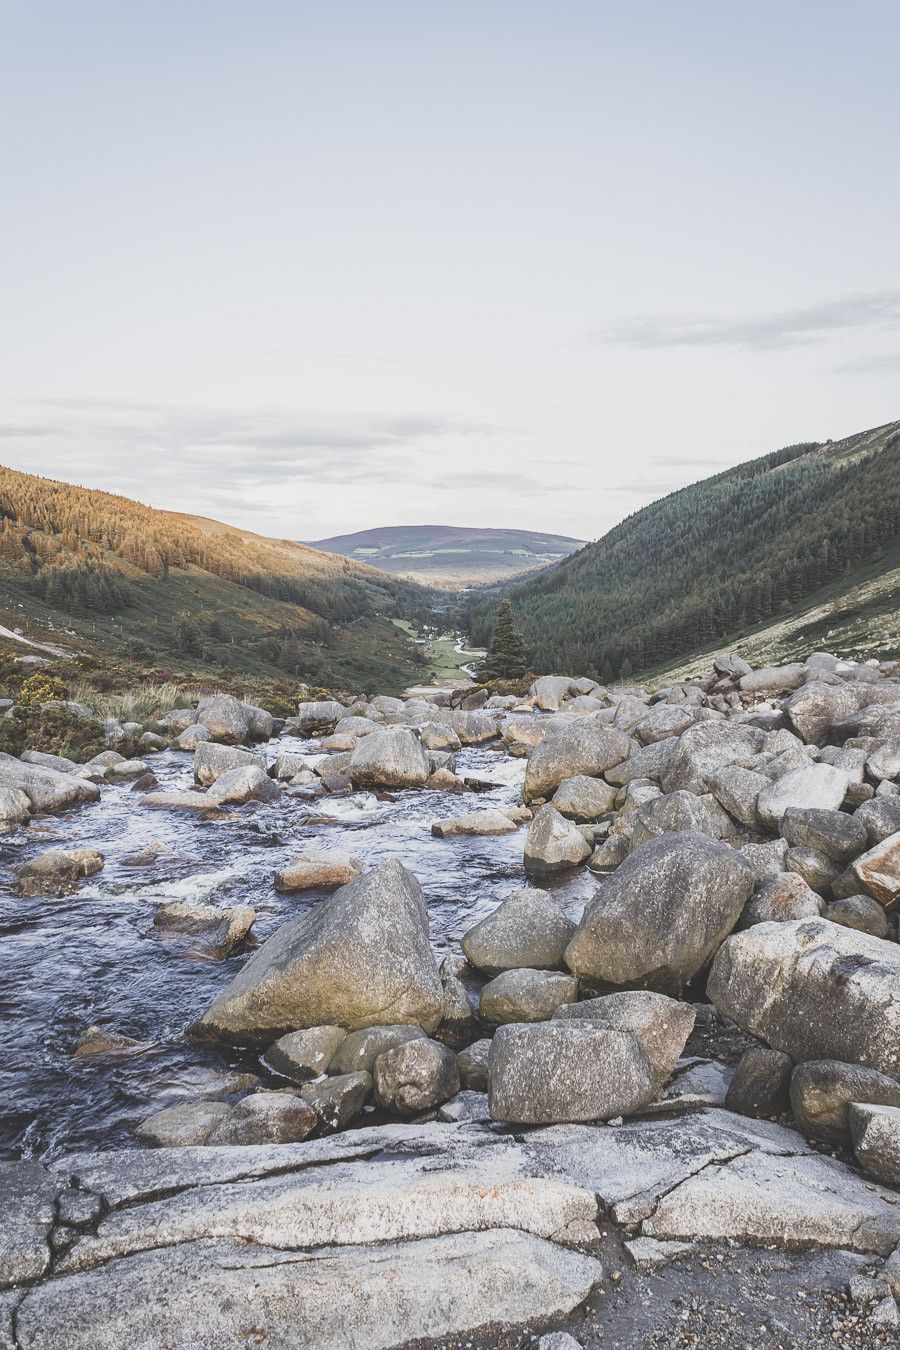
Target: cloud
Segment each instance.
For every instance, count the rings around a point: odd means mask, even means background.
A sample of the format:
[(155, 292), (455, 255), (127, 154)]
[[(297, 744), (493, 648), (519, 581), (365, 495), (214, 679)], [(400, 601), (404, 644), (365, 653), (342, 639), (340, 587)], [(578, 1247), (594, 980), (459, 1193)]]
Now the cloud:
[(531, 475), (516, 471), (490, 471), (478, 469), (470, 472), (461, 472), (445, 474), (429, 479), (431, 485), (441, 489), (452, 490), (473, 491), (481, 488), (503, 488), (513, 492), (531, 494), (569, 490), (571, 483), (560, 481), (548, 483)]
[(620, 321), (595, 335), (599, 341), (612, 342), (647, 350), (670, 347), (720, 347), (744, 350), (763, 351), (809, 345), (829, 335), (863, 329), (891, 329), (900, 327), (900, 289), (887, 289), (832, 299), (813, 306), (752, 316), (718, 317), (646, 315)]
[(870, 356), (859, 358), (833, 368), (833, 373), (866, 374), (873, 374), (892, 373), (900, 371), (900, 354), (875, 354)]
[(718, 468), (727, 466), (729, 461), (721, 459), (696, 457), (687, 455), (669, 454), (665, 453), (651, 456), (649, 461), (653, 464), (668, 467), (691, 467)]

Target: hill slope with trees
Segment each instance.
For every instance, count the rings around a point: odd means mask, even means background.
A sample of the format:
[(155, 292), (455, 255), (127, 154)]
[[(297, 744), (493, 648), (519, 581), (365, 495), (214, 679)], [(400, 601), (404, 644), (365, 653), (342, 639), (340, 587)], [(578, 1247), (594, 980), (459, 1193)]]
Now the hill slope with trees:
[[(789, 446), (675, 492), (627, 518), (601, 539), (508, 592), (535, 671), (564, 671), (605, 680), (663, 669), (705, 649), (784, 621), (827, 600), (838, 604), (843, 596), (900, 565), (900, 421), (838, 441)], [(469, 614), (469, 635), (478, 646), (489, 644), (498, 595), (473, 596)], [(824, 623), (817, 639), (824, 643), (830, 630)], [(890, 606), (890, 586), (878, 603)]]
[(423, 588), (359, 563), (288, 541), (271, 539), (200, 517), (154, 509), (122, 497), (0, 468), (0, 624), (25, 628), (33, 638), (54, 633), (101, 650), (198, 670), (227, 668), (252, 675), (285, 675), (339, 687), (397, 688), (420, 675), (421, 654), (392, 618), (425, 616), (429, 595)]

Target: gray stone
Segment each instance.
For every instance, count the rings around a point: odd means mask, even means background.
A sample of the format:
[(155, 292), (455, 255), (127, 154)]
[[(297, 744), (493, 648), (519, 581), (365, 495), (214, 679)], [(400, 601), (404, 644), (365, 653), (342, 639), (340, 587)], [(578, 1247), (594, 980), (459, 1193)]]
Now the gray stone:
[(433, 822), (431, 826), (431, 834), (438, 838), (447, 838), (459, 836), (489, 836), (515, 833), (518, 827), (504, 812), (497, 808), (488, 808)]
[(876, 750), (869, 755), (866, 764), (867, 771), (874, 780), (896, 779), (900, 774), (900, 735), (887, 740)]
[(781, 818), (781, 833), (789, 844), (809, 848), (824, 855), (835, 863), (843, 865), (867, 848), (867, 836), (864, 824), (855, 817), (840, 811), (790, 807)]
[(233, 745), (243, 745), (250, 737), (251, 719), (247, 707), (231, 695), (219, 694), (199, 700), (197, 711), (197, 722), (207, 728), (213, 741)]
[(769, 781), (763, 774), (729, 763), (715, 771), (709, 778), (709, 789), (723, 808), (736, 820), (749, 828), (756, 826), (756, 803), (761, 791), (769, 787)]
[(274, 882), (276, 890), (287, 892), (346, 885), (361, 874), (362, 864), (360, 860), (349, 853), (337, 851), (316, 850), (303, 853), (276, 872)]
[(886, 908), (892, 908), (900, 902), (900, 830), (855, 859), (850, 869), (859, 884), (859, 888), (869, 894)]
[(230, 1117), (233, 1108), (226, 1103), (214, 1101), (195, 1101), (171, 1106), (154, 1113), (139, 1124), (135, 1130), (136, 1137), (145, 1143), (167, 1148), (203, 1145), (217, 1126)]
[(375, 1026), (351, 1032), (337, 1050), (331, 1062), (330, 1069), (332, 1073), (344, 1075), (361, 1072), (374, 1073), (374, 1064), (379, 1055), (416, 1039), (425, 1039), (425, 1033), (420, 1026), (404, 1025)]
[(689, 791), (679, 790), (672, 793), (660, 795), (639, 806), (636, 812), (630, 844), (631, 851), (655, 838), (676, 832), (696, 831), (717, 839), (730, 838), (735, 832), (734, 822), (712, 794), (698, 795)]
[(353, 752), (349, 762), (348, 775), (355, 788), (379, 788), (398, 789), (423, 787), (430, 774), (430, 764), (427, 756), (413, 732), (406, 727), (394, 726), (379, 729), (364, 738)]
[(343, 1130), (359, 1115), (372, 1093), (373, 1084), (372, 1075), (364, 1070), (321, 1079), (305, 1084), (301, 1092), (302, 1098), (315, 1112), (324, 1125), (333, 1130)]
[(628, 758), (606, 771), (605, 778), (611, 784), (623, 786), (638, 779), (645, 779), (660, 783), (667, 771), (679, 742), (677, 737), (671, 737), (641, 748), (632, 750)]
[(830, 1143), (850, 1143), (849, 1107), (851, 1102), (857, 1102), (900, 1107), (900, 1083), (874, 1069), (833, 1060), (807, 1060), (794, 1070), (790, 1086), (791, 1107), (798, 1126), (808, 1137)]
[(468, 930), (461, 940), (462, 951), (473, 966), (489, 974), (520, 968), (553, 969), (561, 966), (566, 947), (576, 927), (552, 896), (545, 891), (537, 889), (522, 889), (505, 898), (494, 912)]
[(900, 798), (886, 797), (881, 796), (861, 804), (854, 813), (854, 818), (862, 824), (866, 830), (868, 847), (873, 847), (900, 830)]
[(900, 1186), (900, 1107), (888, 1105), (854, 1103), (849, 1106), (849, 1123), (855, 1157), (860, 1166), (870, 1175), (895, 1187)]
[(332, 732), (345, 716), (346, 710), (341, 704), (334, 700), (311, 700), (299, 704), (297, 714), (290, 719), (290, 724), (297, 734), (307, 736), (319, 733)]
[(682, 789), (701, 794), (709, 790), (712, 777), (724, 766), (742, 761), (760, 752), (764, 745), (764, 733), (757, 728), (721, 720), (699, 722), (687, 730), (680, 738), (662, 780), (662, 786), (667, 793)]
[(780, 828), (783, 816), (789, 808), (814, 808), (833, 812), (842, 804), (849, 782), (848, 776), (844, 771), (823, 763), (813, 763), (806, 766), (793, 769), (774, 781), (757, 798), (757, 813), (761, 824), (776, 830)]
[(577, 997), (577, 981), (570, 976), (555, 971), (519, 969), (503, 971), (483, 987), (480, 999), (480, 1015), (484, 1021), (497, 1023), (538, 1022), (550, 1018), (558, 1007), (565, 1003), (573, 1003)]
[(525, 870), (537, 876), (545, 876), (577, 866), (591, 856), (591, 847), (577, 826), (560, 814), (551, 803), (547, 802), (538, 808), (529, 827), (525, 842)]
[(726, 1109), (748, 1117), (760, 1118), (784, 1112), (788, 1107), (791, 1076), (794, 1068), (792, 1059), (784, 1053), (761, 1046), (753, 1046), (744, 1051), (736, 1065), (724, 1101)]
[(267, 1066), (293, 1081), (301, 1083), (319, 1076), (327, 1071), (335, 1054), (348, 1035), (343, 1027), (325, 1025), (292, 1032), (273, 1043), (266, 1052), (265, 1059)]
[(48, 1270), (50, 1256), (49, 1235), (55, 1220), (55, 1204), (58, 1187), (57, 1180), (36, 1162), (0, 1163), (0, 1229), (4, 1237), (0, 1245), (0, 1290), (36, 1279)]
[(839, 869), (830, 859), (810, 848), (794, 846), (786, 851), (785, 858), (785, 866), (788, 872), (800, 878), (814, 891), (820, 896), (825, 896), (831, 891), (840, 873)]
[(580, 981), (602, 986), (638, 985), (667, 993), (676, 992), (705, 966), (735, 924), (754, 886), (754, 875), (747, 861), (735, 850), (698, 832), (684, 832), (665, 836), (647, 843), (629, 856), (588, 905), (581, 922), (566, 951), (566, 962)]
[(348, 1029), (410, 1021), (431, 1032), (439, 1023), (444, 1007), (439, 971), (430, 945), (427, 910), (418, 881), (397, 862), (387, 861), (349, 884), (307, 913), (281, 927), (267, 940), (193, 1028), (195, 1035), (242, 1044), (270, 1040), (290, 1030), (322, 1025), (341, 1025)]
[(627, 758), (631, 748), (631, 742), (625, 733), (593, 720), (583, 718), (541, 741), (532, 751), (528, 759), (522, 798), (527, 804), (538, 798), (549, 798), (565, 780), (580, 775), (596, 777)]
[(778, 876), (767, 878), (759, 883), (744, 908), (739, 924), (742, 929), (765, 922), (779, 922), (819, 916), (822, 905), (821, 898), (807, 883), (803, 878), (795, 873), (787, 872)]
[(415, 1039), (379, 1055), (375, 1061), (374, 1070), (375, 1091), (379, 1101), (388, 1109), (402, 1115), (410, 1115), (430, 1110), (446, 1101), (461, 1089), (455, 1054), (447, 1047), (433, 1040)]
[(312, 1108), (295, 1093), (288, 1091), (260, 1091), (243, 1098), (224, 1118), (216, 1124), (203, 1142), (209, 1146), (239, 1146), (294, 1143), (304, 1140), (316, 1127), (318, 1119)]
[(597, 820), (614, 809), (618, 791), (601, 779), (581, 774), (565, 779), (553, 795), (552, 804), (566, 818), (579, 822), (589, 822)]
[(694, 1006), (651, 991), (637, 991), (623, 991), (602, 997), (560, 1006), (554, 1014), (554, 1020), (588, 1021), (593, 1025), (616, 1031), (630, 1033), (637, 1037), (651, 1066), (658, 1090), (666, 1083), (675, 1069), (695, 1022)]
[(0, 787), (11, 790), (20, 790), (28, 798), (32, 813), (55, 813), (70, 807), (100, 800), (100, 790), (95, 784), (70, 774), (59, 773), (51, 769), (26, 764), (5, 753), (0, 753)]
[(800, 685), (806, 674), (806, 667), (799, 662), (784, 665), (764, 667), (751, 671), (739, 678), (740, 690), (745, 693), (778, 692), (795, 689)]
[(491, 1044), (490, 1039), (482, 1039), (459, 1051), (457, 1055), (457, 1065), (462, 1090), (486, 1093), (488, 1088), (488, 1063)]
[(862, 894), (849, 896), (832, 901), (823, 908), (823, 917), (832, 922), (880, 938), (887, 938), (890, 934), (890, 926), (883, 907), (870, 896)]
[(228, 745), (217, 744), (211, 741), (204, 741), (196, 747), (194, 757), (194, 779), (198, 785), (209, 788), (223, 775), (235, 769), (249, 768), (254, 767), (265, 771), (265, 760), (262, 755)]
[(250, 801), (271, 802), (279, 797), (279, 786), (267, 775), (264, 769), (257, 765), (231, 769), (221, 774), (207, 793), (210, 803), (219, 806), (227, 804), (241, 805)]
[(0, 787), (0, 828), (9, 828), (26, 822), (30, 819), (31, 809), (29, 799), (21, 789)]

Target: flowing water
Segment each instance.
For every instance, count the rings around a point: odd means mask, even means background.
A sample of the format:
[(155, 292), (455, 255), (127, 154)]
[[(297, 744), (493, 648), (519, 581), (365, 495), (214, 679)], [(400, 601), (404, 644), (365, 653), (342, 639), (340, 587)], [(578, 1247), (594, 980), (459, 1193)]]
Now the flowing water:
[[(153, 925), (156, 908), (167, 901), (255, 906), (258, 941), (324, 898), (324, 891), (281, 896), (273, 888), (274, 872), (307, 848), (335, 848), (353, 853), (367, 865), (395, 857), (418, 876), (428, 903), (433, 944), (438, 954), (458, 950), (459, 937), (512, 890), (524, 884), (522, 831), (507, 836), (438, 840), (429, 833), (432, 820), (493, 805), (518, 803), (525, 763), (491, 747), (466, 748), (457, 755), (457, 773), (498, 783), (480, 796), (409, 791), (382, 800), (369, 792), (307, 801), (285, 786), (277, 802), (232, 808), (222, 820), (201, 820), (191, 812), (149, 808), (128, 784), (104, 786), (101, 801), (0, 838), (0, 1018), (4, 1043), (0, 1061), (0, 1157), (55, 1156), (71, 1150), (134, 1147), (133, 1126), (157, 1108), (198, 1093), (197, 1080), (214, 1069), (262, 1070), (254, 1053), (202, 1047), (183, 1036), (185, 1028), (200, 1015), (246, 960), (246, 953), (221, 961), (202, 956), (196, 936), (163, 933)], [(66, 899), (15, 897), (11, 867), (48, 847), (101, 849), (105, 868)], [(138, 1056), (73, 1059), (72, 1050), (84, 1030), (92, 1024), (153, 1044)], [(167, 750), (151, 760), (162, 790), (192, 788), (193, 755)], [(184, 861), (162, 855), (152, 868), (123, 867), (123, 859), (155, 842), (163, 842)], [(271, 760), (283, 750), (315, 755), (318, 742), (282, 737), (260, 748)], [(584, 873), (563, 888), (563, 897), (576, 914), (595, 883)]]

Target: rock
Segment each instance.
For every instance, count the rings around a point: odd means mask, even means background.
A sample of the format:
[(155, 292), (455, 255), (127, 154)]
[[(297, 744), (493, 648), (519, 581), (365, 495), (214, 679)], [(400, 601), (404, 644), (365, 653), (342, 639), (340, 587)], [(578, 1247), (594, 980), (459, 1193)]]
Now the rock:
[(574, 824), (563, 817), (552, 804), (546, 803), (537, 810), (527, 832), (524, 857), (526, 870), (540, 876), (568, 869), (586, 860), (592, 852), (591, 846)]
[(155, 1113), (140, 1123), (135, 1130), (136, 1137), (145, 1143), (165, 1148), (203, 1145), (217, 1126), (232, 1116), (233, 1108), (226, 1103), (213, 1101), (197, 1101), (168, 1107)]
[(437, 1109), (435, 1116), (438, 1121), (473, 1122), (482, 1122), (489, 1125), (488, 1101), (486, 1089), (482, 1091), (461, 1091)]
[[(0, 1290), (39, 1278), (48, 1270), (50, 1255), (48, 1236), (54, 1221), (59, 1183), (36, 1161), (0, 1163), (0, 1223), (4, 1239), (0, 1247)], [(13, 1305), (0, 1303), (0, 1310), (8, 1314), (0, 1325), (0, 1345), (11, 1350), (15, 1342), (7, 1334)]]
[(265, 1061), (268, 1067), (295, 1082), (302, 1083), (326, 1073), (335, 1054), (348, 1035), (345, 1029), (337, 1026), (318, 1026), (291, 1033), (282, 1037), (271, 1045), (266, 1052)]
[(701, 722), (689, 728), (679, 739), (661, 781), (666, 793), (682, 789), (697, 793), (709, 791), (712, 777), (723, 767), (754, 756), (762, 750), (765, 740), (764, 733), (757, 728), (720, 720)]
[(375, 1061), (379, 1055), (414, 1040), (425, 1039), (425, 1033), (419, 1026), (407, 1025), (385, 1025), (371, 1027), (351, 1032), (335, 1053), (330, 1066), (332, 1073), (343, 1075), (364, 1072), (373, 1074)]
[(847, 773), (824, 763), (815, 763), (791, 770), (770, 784), (760, 795), (757, 801), (757, 812), (761, 825), (778, 830), (784, 815), (790, 807), (834, 811), (840, 807), (846, 793), (849, 782)]
[(714, 658), (713, 667), (719, 675), (737, 679), (752, 672), (752, 668), (746, 660), (734, 653), (728, 653)]
[(251, 704), (243, 704), (248, 717), (250, 739), (254, 741), (267, 741), (273, 736), (275, 728), (275, 718), (266, 710)]
[(564, 780), (553, 795), (552, 804), (565, 818), (579, 822), (588, 822), (595, 821), (615, 808), (617, 793), (615, 789), (601, 779), (591, 777), (584, 775), (576, 775)]
[(0, 788), (11, 790), (20, 790), (28, 799), (33, 813), (54, 813), (69, 807), (99, 800), (101, 790), (94, 784), (70, 774), (59, 773), (51, 769), (25, 764), (9, 755), (0, 753)]
[(207, 793), (208, 800), (217, 807), (226, 804), (245, 804), (250, 801), (271, 802), (279, 797), (279, 787), (258, 764), (246, 767), (231, 769), (220, 775)]
[(432, 1032), (441, 1020), (443, 1005), (440, 976), (430, 944), (427, 911), (418, 881), (398, 863), (389, 860), (348, 884), (309, 912), (277, 929), (193, 1028), (195, 1034), (242, 1044), (270, 1040), (293, 1029), (329, 1024), (356, 1028), (410, 1021)]
[(793, 1072), (790, 1085), (790, 1102), (797, 1125), (808, 1137), (830, 1143), (850, 1143), (849, 1107), (851, 1102), (869, 1103), (900, 1108), (900, 1083), (874, 1069), (833, 1060), (810, 1060), (798, 1065)]
[(849, 1124), (855, 1157), (860, 1166), (871, 1176), (894, 1187), (900, 1186), (900, 1110), (897, 1106), (855, 1103), (849, 1106)]
[(850, 870), (861, 888), (888, 910), (900, 903), (900, 830), (855, 859)]
[(265, 771), (265, 760), (262, 755), (227, 745), (215, 744), (211, 742), (201, 742), (196, 748), (194, 758), (194, 779), (198, 785), (209, 788), (223, 775), (236, 769), (255, 768)]
[(877, 938), (887, 938), (890, 933), (890, 927), (883, 908), (878, 902), (868, 895), (853, 895), (832, 901), (823, 908), (823, 917), (831, 922), (865, 933)]
[(795, 873), (787, 872), (761, 881), (748, 901), (741, 916), (739, 927), (744, 928), (767, 922), (779, 922), (819, 916), (822, 905), (821, 898), (806, 882), (803, 878)]
[(549, 798), (565, 780), (577, 776), (596, 777), (628, 757), (632, 745), (626, 734), (597, 722), (580, 719), (573, 725), (567, 726), (541, 741), (532, 751), (528, 759), (522, 798), (527, 805), (537, 798)]
[(240, 1146), (270, 1144), (287, 1144), (301, 1141), (310, 1135), (318, 1123), (318, 1116), (309, 1104), (291, 1091), (260, 1091), (244, 1098), (217, 1123), (204, 1141), (209, 1146)]
[(213, 741), (231, 745), (243, 745), (250, 739), (251, 719), (247, 707), (231, 695), (219, 694), (199, 700), (197, 711), (197, 722), (207, 728)]
[(429, 776), (425, 784), (426, 790), (464, 794), (471, 790), (465, 781), (446, 768), (440, 768), (433, 771)]
[(489, 1055), (489, 1107), (492, 1120), (523, 1124), (537, 1124), (608, 1119), (631, 1114), (652, 1100), (656, 1091), (655, 1074), (636, 1034), (595, 1026), (591, 1022), (554, 1020), (530, 1025), (516, 1024), (499, 1027)]
[(186, 751), (195, 751), (201, 744), (213, 742), (209, 729), (201, 724), (197, 723), (188, 727), (175, 738), (175, 744), (177, 748)]
[(298, 734), (304, 736), (333, 732), (345, 716), (346, 708), (335, 700), (310, 700), (299, 704), (296, 716), (290, 719), (291, 728)]
[(26, 822), (30, 819), (31, 809), (29, 799), (20, 788), (0, 788), (0, 829), (7, 829)]
[(750, 844), (742, 845), (739, 850), (750, 865), (757, 879), (761, 880), (767, 877), (779, 875), (785, 871), (785, 862), (787, 847), (784, 840), (779, 839), (762, 844)]
[(462, 1090), (486, 1093), (488, 1089), (488, 1062), (491, 1044), (491, 1039), (481, 1039), (457, 1053), (457, 1066)]
[(566, 701), (573, 698), (581, 692), (576, 681), (569, 677), (549, 675), (540, 677), (532, 683), (529, 692), (536, 706), (544, 711), (558, 711)]
[(717, 839), (730, 838), (735, 832), (732, 819), (711, 794), (698, 795), (683, 789), (673, 793), (660, 795), (640, 805), (635, 812), (630, 845), (631, 851), (655, 838), (677, 832), (696, 831)]
[(441, 974), (443, 991), (444, 1011), (441, 1022), (435, 1033), (435, 1038), (454, 1049), (466, 1044), (480, 1035), (481, 1027), (477, 1013), (462, 982), (448, 968), (442, 968)]
[(376, 1058), (374, 1066), (374, 1081), (377, 1098), (387, 1109), (402, 1115), (410, 1115), (430, 1110), (446, 1101), (460, 1090), (460, 1083), (455, 1054), (447, 1047), (430, 1039), (414, 1039), (393, 1049), (385, 1051)]
[(492, 975), (508, 970), (526, 968), (542, 970), (562, 967), (565, 949), (576, 928), (550, 894), (542, 890), (526, 889), (514, 892), (503, 900), (496, 910), (467, 931), (461, 940), (461, 947), (468, 961), (478, 969)]
[(590, 1021), (593, 1025), (615, 1031), (633, 1034), (637, 1037), (650, 1064), (657, 1090), (667, 1082), (673, 1073), (695, 1023), (695, 1010), (693, 1006), (651, 991), (620, 991), (622, 992), (559, 1007), (554, 1014), (554, 1020)]
[(160, 726), (164, 727), (170, 734), (178, 735), (183, 732), (189, 727), (197, 723), (197, 708), (175, 708), (161, 715), (157, 720)]
[(740, 677), (739, 684), (741, 691), (745, 693), (777, 692), (795, 689), (800, 685), (806, 674), (806, 667), (798, 662), (785, 665), (772, 667), (763, 667), (749, 672)]
[(276, 872), (274, 882), (277, 891), (287, 892), (346, 885), (362, 873), (362, 862), (357, 858), (345, 852), (319, 850), (303, 853), (285, 867)]
[(373, 1081), (370, 1072), (359, 1071), (315, 1080), (304, 1085), (301, 1094), (304, 1100), (315, 1112), (322, 1124), (331, 1130), (344, 1130), (359, 1115), (372, 1093)]
[(640, 745), (649, 745), (674, 736), (680, 736), (695, 722), (695, 716), (690, 707), (683, 703), (679, 705), (658, 704), (649, 709), (645, 709), (634, 726), (634, 736)]
[(355, 788), (380, 788), (397, 789), (423, 787), (431, 771), (428, 758), (413, 732), (406, 727), (394, 726), (379, 729), (364, 738), (353, 752), (349, 762), (348, 776)]
[(672, 737), (631, 752), (627, 759), (607, 770), (605, 777), (609, 783), (623, 786), (637, 779), (647, 779), (657, 783), (661, 782), (667, 772), (679, 743), (678, 738)]
[(461, 747), (460, 738), (452, 727), (429, 722), (422, 727), (420, 733), (421, 744), (429, 751), (444, 751), (457, 752)]
[(447, 838), (459, 836), (487, 836), (514, 833), (518, 827), (504, 812), (495, 807), (433, 822), (431, 826), (431, 834), (438, 838)]
[(497, 1023), (546, 1021), (563, 1003), (574, 1003), (577, 997), (577, 982), (570, 976), (554, 971), (520, 969), (503, 971), (482, 988), (480, 999), (480, 1015), (484, 1021)]
[(151, 1047), (151, 1042), (141, 1042), (118, 1033), (105, 1031), (97, 1025), (91, 1025), (82, 1033), (73, 1051), (72, 1058), (79, 1059), (97, 1057), (127, 1057), (142, 1053)]
[(565, 960), (579, 981), (602, 986), (638, 985), (667, 993), (675, 992), (704, 967), (735, 924), (755, 884), (752, 869), (739, 852), (702, 834), (684, 831), (648, 842), (629, 856), (587, 906), (581, 922), (566, 951)]
[(759, 1118), (780, 1114), (788, 1108), (791, 1075), (794, 1067), (791, 1058), (781, 1052), (760, 1046), (754, 1046), (744, 1051), (736, 1065), (724, 1101), (726, 1109), (748, 1117)]
[(51, 849), (37, 855), (16, 869), (16, 893), (22, 896), (35, 896), (44, 895), (59, 898), (74, 892), (80, 879), (94, 874), (102, 868), (104, 859), (102, 854), (95, 850), (69, 850)]
[(816, 745), (824, 745), (829, 739), (832, 728), (836, 722), (859, 709), (865, 696), (858, 687), (847, 683), (831, 685), (815, 681), (806, 684), (790, 697), (785, 704), (785, 713), (790, 726), (805, 742)]
[(150, 792), (142, 799), (142, 805), (149, 808), (206, 812), (213, 813), (220, 809), (218, 804), (205, 793), (194, 791), (162, 791), (160, 792)]
[(900, 830), (900, 798), (879, 797), (862, 804), (854, 813), (854, 818), (862, 824), (866, 830), (868, 847), (873, 847)]
[(769, 781), (764, 775), (734, 764), (723, 765), (709, 776), (710, 791), (723, 808), (736, 820), (750, 829), (756, 826), (756, 803), (761, 792), (769, 786)]
[(790, 1055), (794, 1060), (833, 1059), (866, 1065), (894, 1077), (900, 1073), (900, 1005), (895, 995), (900, 977), (900, 947), (819, 918), (776, 924), (760, 924), (727, 938), (714, 960), (707, 984), (708, 996), (720, 1011), (751, 1035)]
[(866, 769), (871, 778), (879, 781), (887, 779), (895, 779), (900, 777), (900, 736), (896, 736), (887, 740), (876, 750), (871, 753), (866, 762)]
[(824, 855), (835, 863), (843, 865), (866, 848), (867, 836), (864, 824), (853, 816), (838, 811), (791, 807), (781, 817), (781, 833), (789, 844), (809, 848)]
[(245, 943), (256, 918), (256, 910), (250, 906), (238, 906), (221, 909), (214, 906), (194, 905), (182, 902), (173, 902), (159, 906), (154, 917), (154, 926), (172, 931), (191, 933), (213, 933), (207, 951), (221, 959), (230, 956)]
[(45, 767), (61, 773), (71, 773), (80, 767), (76, 762), (69, 758), (36, 750), (26, 749), (20, 756), (21, 762)]
[(696, 1248), (693, 1242), (661, 1241), (651, 1238), (641, 1237), (623, 1243), (637, 1269), (643, 1271), (653, 1270), (683, 1256), (693, 1254)]
[(828, 858), (812, 849), (803, 847), (794, 847), (786, 851), (784, 862), (787, 871), (802, 879), (819, 897), (829, 894), (840, 874), (836, 865)]

